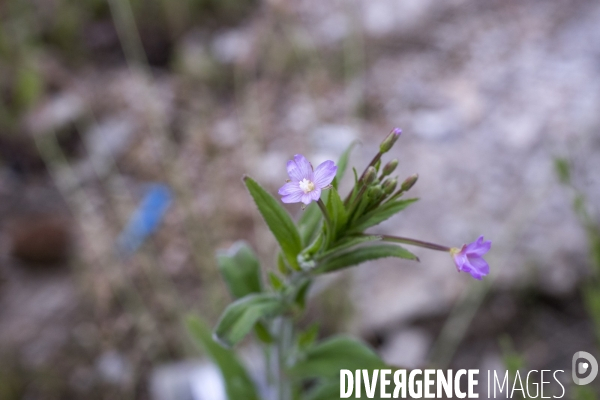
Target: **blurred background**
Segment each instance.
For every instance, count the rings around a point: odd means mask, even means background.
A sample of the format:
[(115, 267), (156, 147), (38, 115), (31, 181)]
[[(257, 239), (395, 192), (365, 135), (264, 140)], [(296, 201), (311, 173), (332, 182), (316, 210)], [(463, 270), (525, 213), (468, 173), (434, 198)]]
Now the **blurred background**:
[[(375, 230), (459, 247), (482, 234), (494, 243), (487, 258), (494, 272), (481, 283), (457, 272), (449, 255), (416, 249), (421, 263), (386, 259), (325, 278), (309, 309), (309, 319), (321, 321), (324, 335), (347, 331), (370, 342), (390, 364), (414, 367), (564, 369), (567, 382), (573, 353), (582, 349), (597, 355), (598, 300), (593, 250), (600, 254), (597, 213), (600, 196), (600, 3), (592, 0), (448, 0), (295, 0), (3, 0), (0, 11), (0, 399), (180, 399), (169, 366), (185, 369), (201, 356), (183, 329), (180, 317), (194, 311), (213, 323), (230, 299), (215, 266), (214, 253), (243, 238), (254, 247), (267, 268), (273, 267), (276, 245), (240, 181), (248, 173), (275, 194), (286, 178), (285, 162), (298, 152), (317, 163), (336, 158), (353, 140), (360, 140), (350, 162), (361, 171), (377, 150), (379, 141), (396, 125), (405, 131), (388, 158), (398, 158), (400, 179), (417, 172), (420, 180), (411, 191), (422, 200)], [(298, 204), (287, 207), (294, 216), (302, 213)], [(252, 358), (251, 344), (242, 349)]]

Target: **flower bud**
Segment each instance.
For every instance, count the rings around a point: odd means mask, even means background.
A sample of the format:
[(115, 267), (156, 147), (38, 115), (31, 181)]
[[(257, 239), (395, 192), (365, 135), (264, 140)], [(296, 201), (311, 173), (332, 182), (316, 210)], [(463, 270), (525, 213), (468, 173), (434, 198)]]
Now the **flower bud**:
[(405, 179), (401, 186), (401, 191), (407, 191), (414, 186), (414, 185), (418, 179), (418, 175), (416, 174)]
[(382, 172), (382, 177), (384, 177), (390, 175), (396, 168), (398, 164), (398, 160), (396, 159), (394, 159), (386, 164), (383, 169)]
[(368, 191), (367, 190), (367, 195), (369, 199), (379, 199), (383, 194), (384, 193), (382, 189), (381, 185), (376, 185), (371, 187), (370, 187)]
[(387, 152), (392, 148), (396, 141), (399, 137), (403, 131), (399, 128), (394, 128), (382, 142), (380, 145), (380, 153), (383, 153), (382, 154)]
[(364, 176), (363, 180), (365, 184), (365, 185), (369, 185), (374, 182), (375, 178), (376, 180), (377, 171), (373, 166), (369, 166)]
[(396, 188), (398, 182), (396, 178), (395, 178), (391, 180), (387, 180), (383, 183), (382, 187), (385, 194), (388, 195), (392, 194)]

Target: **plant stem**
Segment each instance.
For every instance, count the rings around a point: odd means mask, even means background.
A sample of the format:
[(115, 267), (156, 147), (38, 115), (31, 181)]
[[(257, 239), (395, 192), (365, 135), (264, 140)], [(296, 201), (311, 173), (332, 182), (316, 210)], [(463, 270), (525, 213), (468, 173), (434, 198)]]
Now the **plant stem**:
[[(382, 154), (381, 152), (378, 152), (375, 156), (367, 166), (359, 178), (356, 183), (356, 188), (361, 187), (365, 175), (370, 167), (375, 165), (381, 158)], [(348, 201), (349, 202), (351, 197), (354, 192), (354, 190), (347, 195), (347, 196), (344, 200), (344, 205), (348, 205)]]
[(286, 365), (286, 359), (289, 353), (291, 347), (293, 335), (293, 324), (289, 317), (282, 316), (275, 321), (277, 333), (276, 336), (276, 346), (275, 350), (276, 356), (274, 360), (276, 364), (277, 394), (277, 400), (292, 400), (292, 395), (291, 384), (285, 372)]
[(326, 242), (326, 246), (328, 246), (333, 237), (333, 235), (335, 235), (333, 223), (326, 207), (326, 206), (320, 197), (317, 201), (317, 203), (322, 212), (327, 225)]
[(378, 152), (372, 160), (367, 166), (363, 172), (358, 180), (358, 183), (361, 183), (363, 179), (369, 168), (369, 167), (373, 166), (381, 159), (382, 153), (380, 152)]
[(383, 241), (399, 243), (407, 244), (439, 251), (449, 252), (452, 249), (449, 247), (440, 245), (432, 243), (414, 239), (396, 236), (386, 235), (380, 235)]

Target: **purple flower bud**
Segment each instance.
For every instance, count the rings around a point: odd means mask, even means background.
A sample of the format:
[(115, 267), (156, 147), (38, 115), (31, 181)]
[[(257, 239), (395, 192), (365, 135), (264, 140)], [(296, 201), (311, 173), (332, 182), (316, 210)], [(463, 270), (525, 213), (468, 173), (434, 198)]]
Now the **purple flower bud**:
[(365, 185), (369, 185), (375, 181), (377, 175), (377, 171), (374, 166), (369, 166), (364, 176), (364, 181)]
[(398, 160), (396, 159), (394, 159), (386, 164), (383, 169), (382, 172), (382, 177), (384, 177), (390, 175), (396, 168), (398, 164)]
[(405, 179), (401, 186), (401, 191), (407, 191), (412, 188), (417, 181), (418, 179), (418, 174), (415, 174)]
[(282, 196), (282, 202), (287, 203), (292, 203), (301, 202), (305, 204), (309, 204), (313, 201), (319, 200), (322, 189), (328, 187), (335, 177), (337, 169), (333, 161), (329, 160), (322, 163), (314, 170), (312, 166), (303, 155), (297, 154), (293, 160), (288, 161), (287, 166), (287, 171), (291, 181), (287, 183), (280, 188), (278, 193)]
[(387, 152), (392, 148), (396, 141), (399, 137), (403, 131), (399, 128), (394, 128), (382, 142), (380, 145), (380, 153), (383, 153), (382, 154)]
[(396, 188), (398, 182), (396, 178), (393, 178), (395, 179), (385, 181), (382, 186), (384, 193), (388, 195), (392, 194)]
[(485, 276), (489, 274), (490, 269), (488, 263), (481, 257), (491, 249), (491, 241), (484, 241), (483, 236), (480, 236), (475, 242), (463, 245), (461, 249), (455, 248), (450, 249), (450, 253), (459, 272), (467, 272), (474, 278), (480, 280)]

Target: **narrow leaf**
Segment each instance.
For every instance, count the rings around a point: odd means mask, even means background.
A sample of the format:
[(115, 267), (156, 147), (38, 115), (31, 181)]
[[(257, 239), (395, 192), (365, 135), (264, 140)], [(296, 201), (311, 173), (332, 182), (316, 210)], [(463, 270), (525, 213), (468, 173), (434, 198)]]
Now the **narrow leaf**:
[(306, 279), (306, 280), (300, 283), (295, 294), (294, 295), (294, 300), (295, 304), (299, 306), (302, 309), (304, 309), (306, 305), (306, 298), (311, 285), (312, 281), (308, 279)]
[(257, 337), (261, 342), (268, 344), (272, 343), (275, 341), (273, 337), (267, 327), (260, 321), (256, 323), (254, 330)]
[(260, 294), (252, 294), (238, 300), (228, 306), (222, 315), (218, 323), (214, 333), (215, 339), (226, 346), (232, 346), (240, 342), (253, 328), (257, 322), (264, 317), (270, 317), (276, 315), (283, 310), (283, 305), (280, 299), (277, 295), (270, 293), (262, 293)]
[(284, 284), (278, 276), (272, 272), (269, 272), (268, 275), (270, 283), (272, 287), (275, 291), (277, 291), (281, 290), (284, 286)]
[(348, 214), (340, 197), (336, 189), (331, 189), (328, 194), (328, 201), (326, 207), (330, 216), (331, 217), (335, 232), (332, 233), (334, 238), (345, 229), (348, 219)]
[(386, 220), (418, 200), (417, 198), (411, 198), (413, 199), (398, 200), (388, 203), (386, 203), (379, 207), (367, 213), (356, 221), (351, 227), (351, 231), (356, 232), (361, 232)]
[(314, 237), (319, 227), (322, 218), (322, 214), (318, 207), (316, 203), (313, 202), (303, 211), (301, 216), (298, 221), (298, 225), (303, 245), (306, 246), (309, 244)]
[(203, 320), (197, 317), (188, 317), (186, 323), (188, 330), (197, 343), (220, 369), (225, 385), (227, 397), (231, 399), (240, 399), (259, 400), (254, 384), (233, 351), (224, 348), (217, 343), (212, 339), (210, 329)]
[(308, 328), (304, 331), (299, 333), (298, 338), (298, 347), (301, 349), (306, 349), (311, 346), (315, 342), (318, 337), (319, 329), (319, 325), (315, 323)]
[(297, 257), (302, 248), (302, 244), (300, 235), (294, 223), (288, 213), (279, 203), (276, 199), (265, 190), (255, 181), (249, 177), (245, 177), (244, 181), (258, 208), (265, 221), (281, 247), (288, 263), (296, 269), (299, 269)]
[(316, 273), (322, 273), (329, 272), (356, 265), (364, 262), (382, 258), (391, 257), (414, 260), (419, 260), (416, 256), (407, 250), (399, 246), (382, 244), (380, 245), (374, 245), (351, 250), (336, 257), (325, 261), (316, 268)]
[(358, 141), (352, 141), (346, 149), (341, 155), (337, 163), (337, 170), (334, 187), (337, 189), (339, 183), (342, 179), (344, 177), (348, 162), (349, 156), (354, 147), (358, 144)]
[(232, 296), (237, 299), (252, 293), (262, 292), (262, 288), (260, 266), (259, 262), (251, 248), (245, 242), (241, 241), (236, 243), (226, 252), (220, 252), (217, 256), (218, 266)]
[(355, 339), (344, 336), (338, 336), (325, 341), (308, 349), (305, 354), (304, 358), (300, 360), (292, 367), (290, 372), (292, 376), (299, 378), (308, 378), (313, 377), (326, 378), (330, 378), (338, 376), (341, 369), (347, 369), (351, 370), (360, 369), (371, 369), (384, 368), (385, 364), (375, 352), (365, 344)]
[(364, 235), (360, 236), (352, 236), (342, 239), (336, 243), (334, 245), (331, 249), (325, 252), (318, 256), (318, 260), (323, 260), (330, 257), (334, 257), (344, 252), (350, 248), (358, 245), (369, 242), (377, 241), (381, 240), (381, 236), (375, 235)]

